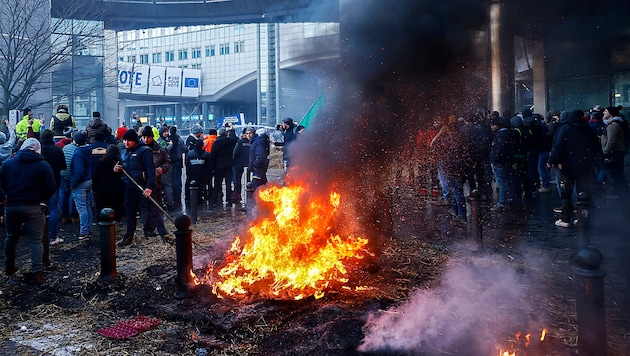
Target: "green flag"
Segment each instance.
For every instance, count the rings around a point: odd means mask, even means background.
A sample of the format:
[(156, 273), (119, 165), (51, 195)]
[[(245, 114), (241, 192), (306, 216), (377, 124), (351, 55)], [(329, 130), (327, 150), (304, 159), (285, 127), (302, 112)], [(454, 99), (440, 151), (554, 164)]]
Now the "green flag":
[(312, 124), (312, 120), (316, 117), (320, 109), (324, 107), (325, 103), (325, 96), (323, 92), (315, 101), (309, 109), (305, 114), (298, 124), (303, 126), (307, 128)]

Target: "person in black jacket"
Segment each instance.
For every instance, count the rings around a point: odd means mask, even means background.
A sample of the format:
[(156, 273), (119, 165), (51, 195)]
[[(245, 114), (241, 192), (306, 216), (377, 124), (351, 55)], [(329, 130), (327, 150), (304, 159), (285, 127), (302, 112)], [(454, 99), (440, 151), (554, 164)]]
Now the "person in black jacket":
[(155, 165), (154, 164), (152, 151), (141, 143), (139, 143), (138, 134), (133, 130), (128, 130), (123, 136), (123, 143), (125, 147), (120, 156), (120, 162), (114, 166), (114, 172), (122, 174), (123, 170), (136, 182), (134, 182), (126, 175), (121, 176), (125, 186), (125, 195), (126, 219), (127, 229), (123, 239), (116, 244), (121, 247), (132, 244), (137, 224), (137, 215), (141, 207), (148, 212), (148, 217), (158, 231), (163, 241), (170, 240), (171, 236), (166, 230), (161, 216), (157, 214), (155, 209), (149, 209), (147, 204), (152, 204), (148, 198), (156, 187)]
[(595, 167), (595, 157), (602, 151), (597, 138), (596, 133), (588, 127), (582, 110), (574, 110), (569, 113), (567, 124), (559, 128), (554, 137), (553, 144), (548, 163), (557, 167), (560, 181), (561, 217), (555, 222), (555, 226), (566, 228), (570, 227), (572, 209), (571, 196), (575, 185), (579, 193), (589, 193), (591, 181)]
[(203, 141), (198, 140), (193, 142), (193, 148), (186, 156), (186, 180), (185, 184), (186, 198), (190, 199), (190, 185), (192, 181), (195, 181), (198, 188), (197, 194), (198, 198), (197, 200), (198, 204), (202, 204), (202, 197), (207, 196), (202, 190), (207, 186), (207, 182), (209, 178), (209, 173), (212, 169), (210, 158), (210, 154), (203, 149)]
[(514, 149), (510, 131), (510, 124), (508, 118), (496, 117), (492, 118), (491, 126), (495, 134), (491, 145), (490, 156), (490, 160), (496, 183), (499, 190), (498, 202), (490, 210), (494, 212), (500, 212), (506, 209), (508, 204), (516, 200), (515, 194), (512, 190), (512, 166), (514, 162)]
[(39, 203), (49, 201), (56, 189), (54, 173), (50, 165), (46, 162), (41, 154), (41, 144), (34, 138), (29, 138), (24, 141), (15, 157), (4, 162), (0, 168), (0, 200), (5, 201), (5, 222), (6, 226), (5, 253), (5, 271), (8, 276), (15, 274), (19, 268), (15, 265), (16, 257), (16, 249), (23, 225), (30, 243), (31, 252), (32, 276), (36, 284), (44, 284), (43, 267), (43, 237), (45, 222), (45, 216)]
[(50, 245), (55, 245), (64, 242), (64, 239), (57, 236), (59, 217), (58, 201), (59, 189), (61, 182), (61, 170), (67, 169), (67, 166), (64, 153), (60, 147), (55, 145), (53, 138), (53, 133), (50, 129), (46, 129), (41, 132), (41, 153), (47, 163), (48, 162), (52, 168), (55, 179), (56, 188), (55, 192), (48, 202), (49, 217), (49, 241)]
[(222, 184), (225, 183), (225, 192), (226, 206), (231, 208), (232, 184), (233, 151), (237, 141), (233, 128), (229, 129), (221, 128), (218, 132), (217, 140), (212, 145), (212, 149), (210, 154), (210, 158), (214, 172), (214, 181), (211, 199), (211, 207), (217, 207)]
[(233, 155), (233, 177), (234, 191), (232, 197), (232, 203), (240, 204), (242, 198), (241, 194), (242, 188), (242, 177), (244, 172), (244, 168), (248, 166), (250, 145), (250, 141), (253, 137), (255, 133), (254, 127), (246, 127), (243, 131), (243, 135), (237, 142), (234, 148)]
[[(252, 173), (252, 180), (250, 183), (250, 189), (255, 193), (260, 186), (267, 184), (268, 180), (266, 175), (269, 165), (270, 144), (269, 137), (266, 129), (262, 128), (256, 131), (256, 133), (252, 139), (249, 154), (248, 170)], [(246, 208), (249, 218), (254, 216), (255, 199), (248, 199), (246, 202)]]
[(93, 189), (95, 198), (96, 211), (99, 215), (103, 208), (113, 208), (115, 215), (115, 220), (120, 222), (124, 207), (123, 209), (124, 186), (120, 174), (115, 173), (113, 169), (118, 161), (120, 151), (117, 145), (112, 144), (107, 147), (105, 155), (96, 163), (95, 172), (93, 179)]

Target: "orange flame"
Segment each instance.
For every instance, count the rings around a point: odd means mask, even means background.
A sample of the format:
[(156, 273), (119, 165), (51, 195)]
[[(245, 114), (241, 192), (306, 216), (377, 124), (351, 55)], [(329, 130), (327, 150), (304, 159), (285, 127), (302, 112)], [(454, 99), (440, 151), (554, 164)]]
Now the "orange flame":
[(543, 342), (545, 338), (547, 332), (547, 328), (544, 328), (542, 331), (540, 339), (541, 342)]
[(272, 207), (268, 215), (254, 221), (247, 231), (245, 240), (237, 236), (231, 247), (225, 265), (216, 272), (221, 279), (213, 283), (213, 293), (217, 295), (237, 296), (255, 293), (265, 297), (276, 299), (301, 299), (312, 295), (316, 298), (323, 297), (324, 291), (334, 283), (343, 284), (348, 282), (346, 264), (350, 259), (363, 259), (368, 239), (352, 236), (342, 237), (332, 232), (334, 226), (344, 224), (339, 221), (336, 213), (341, 201), (341, 195), (333, 191), (327, 197), (310, 194), (307, 186), (292, 185), (283, 187), (272, 186), (259, 191), (260, 204), (261, 211), (268, 207)]

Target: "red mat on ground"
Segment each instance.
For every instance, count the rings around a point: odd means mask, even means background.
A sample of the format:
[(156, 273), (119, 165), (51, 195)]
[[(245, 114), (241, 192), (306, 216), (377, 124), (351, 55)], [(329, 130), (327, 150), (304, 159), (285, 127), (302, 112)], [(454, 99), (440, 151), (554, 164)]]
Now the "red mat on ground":
[(96, 330), (97, 333), (110, 338), (119, 339), (125, 339), (129, 338), (158, 325), (162, 321), (159, 319), (146, 317), (146, 316), (141, 315), (133, 319), (124, 320), (111, 327), (99, 329)]

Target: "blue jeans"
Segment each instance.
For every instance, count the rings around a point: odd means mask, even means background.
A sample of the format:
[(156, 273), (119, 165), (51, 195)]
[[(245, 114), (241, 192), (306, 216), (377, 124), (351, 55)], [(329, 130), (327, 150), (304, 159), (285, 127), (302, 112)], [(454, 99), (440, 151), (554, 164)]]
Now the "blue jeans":
[(78, 212), (80, 221), (80, 228), (79, 235), (85, 235), (92, 232), (93, 229), (92, 222), (91, 193), (92, 181), (88, 180), (81, 183), (76, 187), (72, 191), (72, 196)]
[(59, 211), (58, 206), (59, 188), (48, 201), (49, 217), (50, 215), (49, 222), (49, 240), (51, 241), (57, 238), (57, 234), (59, 219)]
[(437, 174), (442, 190), (443, 199), (445, 200), (449, 199), (450, 195), (450, 189), (448, 185), (448, 180), (442, 163), (438, 161), (437, 166)]
[(57, 209), (61, 212), (61, 216), (64, 218), (76, 217), (77, 216), (75, 207), (70, 186), (70, 180), (66, 179), (62, 177), (61, 182), (59, 189), (59, 193)]
[(496, 184), (499, 189), (499, 194), (498, 203), (502, 205), (506, 205), (509, 201), (512, 195), (511, 190), (511, 185), (512, 185), (510, 176), (511, 174), (511, 166), (499, 166), (492, 164), (492, 168), (496, 182)]
[(40, 205), (35, 206), (5, 206), (5, 213), (6, 234), (5, 245), (5, 261), (6, 267), (15, 267), (16, 253), (16, 248), (21, 232), (22, 225), (24, 224), (26, 231), (26, 236), (29, 238), (31, 253), (32, 272), (36, 273), (43, 271), (43, 237), (45, 222), (45, 217)]

